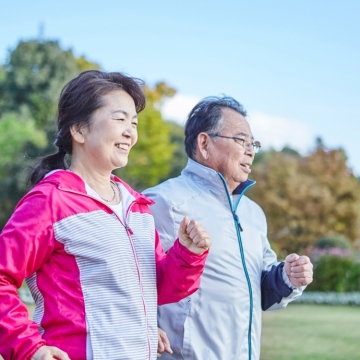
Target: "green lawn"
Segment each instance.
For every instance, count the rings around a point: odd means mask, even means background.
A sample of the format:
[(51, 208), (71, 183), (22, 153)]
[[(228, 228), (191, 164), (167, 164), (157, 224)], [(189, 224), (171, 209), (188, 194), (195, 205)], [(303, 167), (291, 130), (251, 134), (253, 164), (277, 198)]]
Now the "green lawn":
[[(306, 305), (302, 304), (290, 304), (287, 308), (279, 311), (267, 312), (263, 313), (263, 322), (261, 360), (360, 360), (360, 308), (347, 306)], [(32, 315), (33, 309), (30, 305), (29, 310)]]
[(263, 316), (263, 322), (261, 360), (360, 360), (360, 307), (294, 304), (290, 304), (287, 308), (279, 311), (265, 312)]

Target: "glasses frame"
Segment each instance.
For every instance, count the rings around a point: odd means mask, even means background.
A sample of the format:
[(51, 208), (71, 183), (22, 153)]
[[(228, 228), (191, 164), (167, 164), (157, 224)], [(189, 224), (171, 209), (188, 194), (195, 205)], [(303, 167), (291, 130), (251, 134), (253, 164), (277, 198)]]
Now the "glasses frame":
[[(245, 149), (250, 149), (249, 146), (246, 146), (245, 143), (245, 139), (240, 138), (238, 137), (221, 135), (219, 134), (207, 134), (211, 137), (218, 137), (222, 138), (233, 139), (234, 141), (238, 141), (236, 142)], [(249, 145), (252, 145), (252, 150), (255, 152), (253, 153), (258, 153), (261, 147), (261, 143), (258, 141), (255, 141), (247, 143)]]

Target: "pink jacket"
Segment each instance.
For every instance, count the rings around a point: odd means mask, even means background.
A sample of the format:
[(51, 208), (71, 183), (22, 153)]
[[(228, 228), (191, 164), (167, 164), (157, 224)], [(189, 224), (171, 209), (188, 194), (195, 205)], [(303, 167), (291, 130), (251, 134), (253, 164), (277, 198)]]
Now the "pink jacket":
[[(48, 176), (36, 186), (19, 202), (14, 213), (0, 235), (0, 354), (6, 359), (28, 360), (42, 345), (56, 346), (67, 352), (72, 360), (94, 359), (128, 359), (135, 360), (156, 359), (157, 341), (157, 304), (176, 302), (196, 291), (199, 285), (207, 253), (198, 256), (190, 252), (177, 241), (165, 255), (148, 206), (153, 201), (134, 191), (125, 183), (115, 177), (115, 181), (120, 182), (123, 204), (127, 210), (125, 224), (103, 203), (87, 195), (84, 182), (74, 173), (60, 170)], [(19, 299), (17, 292), (25, 277), (36, 303), (34, 321), (29, 320), (26, 308)]]

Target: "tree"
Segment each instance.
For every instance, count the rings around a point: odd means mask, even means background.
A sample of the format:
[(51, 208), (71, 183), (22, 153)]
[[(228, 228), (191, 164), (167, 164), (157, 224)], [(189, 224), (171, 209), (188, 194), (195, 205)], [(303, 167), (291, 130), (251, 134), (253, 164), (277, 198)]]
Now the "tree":
[(16, 48), (10, 52), (9, 58), (5, 66), (5, 76), (0, 86), (0, 96), (3, 100), (0, 104), (0, 113), (11, 111), (17, 111), (21, 105), (29, 108), (31, 116), (35, 120), (37, 127), (47, 131), (55, 129), (54, 119), (60, 91), (65, 84), (83, 70), (91, 68), (99, 69), (98, 65), (87, 61), (84, 57), (76, 58), (73, 54), (71, 50), (63, 50), (57, 41), (44, 41), (33, 40), (29, 41), (20, 41)]
[(7, 62), (0, 69), (0, 147), (1, 151), (0, 164), (0, 230), (11, 214), (16, 204), (26, 191), (26, 178), (28, 174), (29, 167), (37, 156), (53, 151), (54, 134), (56, 129), (56, 123), (55, 119), (57, 103), (60, 92), (65, 83), (82, 71), (90, 69), (99, 69), (98, 65), (90, 62), (84, 57), (76, 58), (70, 50), (63, 50), (57, 41), (44, 41), (33, 40), (29, 41), (20, 41), (14, 50), (10, 52)]
[(353, 241), (359, 236), (359, 215), (360, 187), (358, 182), (346, 164), (346, 156), (342, 149), (328, 150), (318, 145), (314, 152), (304, 158), (293, 152), (277, 152), (273, 151), (264, 156), (262, 162), (254, 166), (252, 176), (257, 182), (256, 186), (250, 191), (250, 196), (263, 207), (268, 219), (268, 231), (269, 239), (275, 243), (279, 250), (292, 251), (304, 251), (309, 246), (313, 246), (321, 236), (335, 234), (343, 234)]
[(23, 195), (26, 189), (26, 180), (28, 167), (32, 161), (26, 155), (25, 151), (31, 149), (35, 150), (42, 147), (46, 146), (47, 141), (45, 132), (36, 129), (34, 120), (27, 115), (23, 114), (7, 113), (0, 118), (0, 147), (1, 151), (0, 164), (0, 229), (3, 227), (13, 210), (15, 205)]
[(187, 155), (185, 151), (184, 141), (185, 137), (184, 132), (184, 127), (174, 122), (170, 121), (169, 120), (168, 124), (170, 128), (170, 140), (172, 145), (174, 146), (174, 150), (170, 165), (170, 171), (165, 178), (162, 179), (163, 181), (171, 178), (179, 176), (184, 167), (186, 166), (188, 159)]
[(156, 185), (162, 179), (166, 178), (171, 169), (171, 162), (174, 151), (176, 147), (171, 143), (170, 130), (170, 125), (162, 119), (160, 110), (162, 102), (165, 98), (175, 95), (175, 90), (170, 87), (163, 82), (158, 82), (153, 89), (146, 87), (145, 91), (147, 103), (146, 108), (139, 114), (138, 135), (138, 141), (131, 151), (128, 164), (125, 168), (117, 170), (115, 173), (128, 182), (133, 187), (140, 190)]

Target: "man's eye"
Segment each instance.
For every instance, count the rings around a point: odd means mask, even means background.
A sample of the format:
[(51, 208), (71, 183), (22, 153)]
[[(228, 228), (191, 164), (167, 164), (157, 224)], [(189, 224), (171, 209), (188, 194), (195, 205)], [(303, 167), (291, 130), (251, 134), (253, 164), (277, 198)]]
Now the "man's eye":
[(137, 122), (133, 122), (132, 125), (136, 127), (138, 126), (138, 123)]
[(124, 121), (126, 119), (122, 118), (115, 118), (115, 120)]

